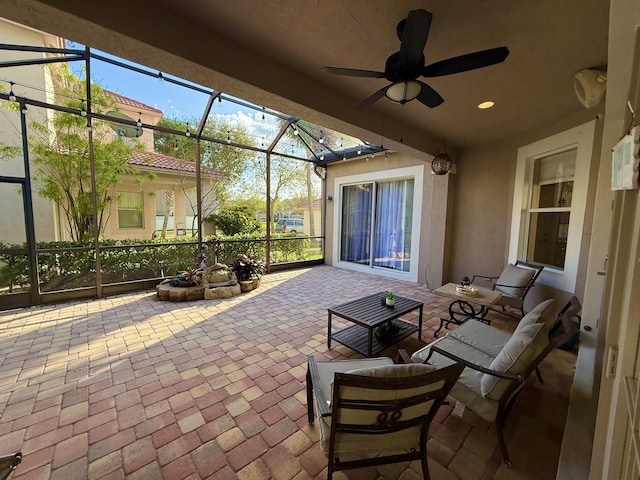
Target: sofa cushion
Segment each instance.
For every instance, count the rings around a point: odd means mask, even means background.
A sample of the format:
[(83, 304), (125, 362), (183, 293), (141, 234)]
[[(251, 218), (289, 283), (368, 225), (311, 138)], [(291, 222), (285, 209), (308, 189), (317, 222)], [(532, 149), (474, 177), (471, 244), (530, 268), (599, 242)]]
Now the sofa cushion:
[(513, 333), (513, 334), (517, 334), (521, 329), (529, 325), (537, 323), (540, 319), (540, 313), (529, 312), (520, 320)]
[[(474, 347), (447, 335), (448, 336), (442, 337), (416, 352), (411, 356), (411, 360), (415, 363), (421, 363), (425, 361), (429, 354), (431, 347), (436, 346), (441, 349), (475, 364), (488, 368), (494, 357), (483, 352)], [(441, 368), (454, 363), (454, 361), (435, 352), (429, 360), (428, 364)], [(469, 368), (464, 369), (461, 379), (464, 374)]]
[(551, 325), (555, 320), (554, 310), (550, 306), (554, 303), (554, 299), (549, 299), (540, 303), (533, 309), (528, 314), (539, 315), (539, 322), (544, 323)]
[(364, 368), (361, 368), (347, 371), (346, 373), (355, 375), (376, 377), (389, 378), (394, 378), (418, 375), (434, 371), (436, 368), (430, 365), (418, 363), (419, 364), (398, 364)]
[[(517, 334), (514, 333), (502, 350), (495, 358), (488, 368), (500, 372), (504, 372), (518, 374), (524, 371), (532, 359), (532, 352), (527, 353), (527, 349), (541, 330), (544, 324), (539, 323), (534, 323), (524, 326)], [(498, 392), (494, 393), (490, 398), (498, 399), (511, 382), (510, 380), (504, 379), (488, 374), (483, 374), (481, 381), (481, 389), (482, 395), (486, 397), (490, 395), (499, 382), (503, 384)]]
[(490, 326), (478, 321), (467, 321), (456, 329), (448, 332), (447, 336), (454, 338), (475, 348), (492, 357), (496, 357), (500, 352), (511, 337), (509, 333), (503, 331)]
[(521, 297), (526, 287), (533, 277), (536, 271), (532, 269), (519, 267), (509, 263), (505, 268), (496, 282), (496, 286), (495, 289), (510, 297)]

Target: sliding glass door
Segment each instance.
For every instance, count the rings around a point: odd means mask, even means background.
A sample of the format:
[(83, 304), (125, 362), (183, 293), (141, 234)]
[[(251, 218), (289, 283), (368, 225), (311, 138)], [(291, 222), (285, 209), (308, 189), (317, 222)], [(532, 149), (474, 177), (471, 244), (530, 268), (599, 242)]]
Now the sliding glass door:
[(405, 272), (409, 272), (411, 245), (413, 211), (414, 183), (413, 179), (398, 180), (363, 183), (342, 186), (342, 212), (340, 254), (341, 261)]

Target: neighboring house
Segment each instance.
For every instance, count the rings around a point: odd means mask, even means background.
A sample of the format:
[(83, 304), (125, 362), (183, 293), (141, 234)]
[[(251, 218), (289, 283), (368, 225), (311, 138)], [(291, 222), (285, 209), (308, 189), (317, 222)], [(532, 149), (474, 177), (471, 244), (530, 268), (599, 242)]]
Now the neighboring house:
[[(176, 236), (197, 227), (193, 219), (197, 215), (196, 182), (196, 169), (194, 163), (154, 152), (153, 131), (143, 129), (141, 137), (134, 139), (143, 144), (144, 151), (135, 151), (128, 163), (136, 167), (143, 173), (154, 173), (155, 179), (138, 182), (138, 177), (125, 176), (114, 192), (116, 201), (112, 202), (104, 232), (104, 238), (119, 239), (135, 238), (148, 239), (156, 235), (156, 231), (162, 228), (164, 216), (168, 206), (168, 229), (172, 232), (167, 236)], [(106, 92), (117, 100), (118, 111), (134, 119), (141, 119), (142, 123), (156, 125), (163, 115), (162, 111), (138, 101), (110, 91)], [(213, 212), (213, 183), (222, 173), (209, 167), (202, 166), (201, 173), (206, 180), (203, 184), (203, 198), (208, 199), (203, 204), (203, 218)], [(115, 135), (118, 130), (117, 125), (113, 125)], [(166, 206), (168, 197), (170, 204)]]
[[(0, 87), (5, 91), (9, 91), (8, 79), (21, 83), (13, 86), (14, 93), (32, 98), (39, 101), (53, 103), (53, 82), (49, 69), (34, 65), (15, 67), (6, 67), (0, 70), (0, 78), (6, 81), (0, 82)], [(58, 48), (64, 48), (64, 39), (0, 18), (0, 43), (34, 45)], [(51, 241), (59, 239), (57, 232), (58, 213), (50, 201), (34, 194), (33, 201), (34, 216), (39, 220), (35, 223), (37, 239), (41, 241)], [(5, 145), (21, 146), (21, 138), (19, 113), (0, 110), (0, 139)], [(23, 220), (12, 215), (0, 215), (0, 241), (20, 244), (26, 241), (26, 228)], [(22, 184), (0, 183), (0, 197), (3, 212), (19, 212), (23, 210)], [(0, 160), (0, 175), (10, 177), (24, 177), (24, 169), (22, 157), (12, 160)], [(25, 58), (25, 54), (20, 52), (0, 51), (0, 60), (7, 60)], [(31, 109), (28, 118), (44, 121), (46, 113), (41, 109)], [(30, 53), (31, 58), (38, 57), (37, 53)]]
[[(182, 227), (182, 231), (190, 230), (196, 215), (195, 164), (178, 158), (154, 153), (153, 131), (140, 128), (140, 136), (130, 135), (125, 127), (115, 122), (110, 124), (114, 136), (121, 136), (124, 140), (142, 144), (144, 151), (135, 151), (128, 163), (139, 169), (141, 173), (153, 173), (155, 178), (140, 182), (138, 176), (125, 175), (119, 184), (113, 188), (112, 201), (109, 211), (105, 215), (103, 238), (118, 239), (150, 239), (162, 224), (166, 205), (165, 199), (170, 198), (171, 235), (176, 235), (176, 228)], [(54, 85), (49, 67), (32, 66), (4, 67), (0, 78), (15, 82), (12, 88), (17, 95), (55, 104)], [(51, 201), (37, 194), (38, 186), (33, 184), (33, 212), (37, 241), (71, 240), (63, 211)], [(0, 43), (64, 48), (64, 39), (0, 18)], [(117, 102), (117, 110), (108, 114), (123, 115), (146, 124), (156, 125), (164, 116), (161, 110), (120, 94), (105, 90)], [(3, 144), (21, 146), (20, 119), (17, 112), (4, 111), (0, 119), (0, 134)], [(5, 212), (22, 211), (22, 184), (0, 183), (0, 197)], [(8, 243), (23, 243), (26, 239), (24, 226), (17, 224), (13, 217), (0, 215), (0, 241)], [(23, 158), (19, 156), (13, 159), (1, 161), (2, 174), (11, 177), (24, 177)], [(209, 198), (213, 195), (212, 184), (221, 173), (203, 166), (202, 173), (207, 180), (203, 185), (203, 197)], [(28, 121), (36, 120), (46, 125), (45, 115), (52, 115), (49, 110), (31, 108), (27, 116)], [(0, 60), (31, 58), (39, 54), (7, 51), (0, 51)], [(213, 212), (214, 201), (203, 204), (203, 217)]]
[[(314, 227), (314, 235), (318, 236), (322, 235), (322, 199), (316, 199), (311, 202), (311, 207), (313, 211), (314, 221), (313, 223)], [(306, 202), (297, 206), (303, 210), (304, 233), (307, 235), (311, 235), (311, 228), (310, 211), (309, 204), (310, 203)]]

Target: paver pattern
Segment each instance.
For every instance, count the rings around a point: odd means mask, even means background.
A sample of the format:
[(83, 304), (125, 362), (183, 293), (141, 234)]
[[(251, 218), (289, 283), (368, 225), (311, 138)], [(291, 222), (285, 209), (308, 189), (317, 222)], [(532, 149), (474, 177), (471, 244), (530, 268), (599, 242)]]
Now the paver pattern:
[[(425, 302), (423, 340), (429, 341), (449, 301), (431, 294), (427, 286), (324, 266), (268, 274), (258, 289), (230, 299), (183, 303), (159, 302), (152, 291), (88, 301), (80, 301), (0, 313), (0, 454), (21, 450), (25, 458), (11, 478), (23, 480), (124, 479), (326, 479), (326, 461), (318, 444), (317, 426), (307, 424), (305, 387), (306, 355), (314, 354), (320, 359), (357, 358), (357, 353), (334, 342), (330, 351), (326, 346), (327, 307), (389, 288), (398, 294)], [(451, 414), (452, 406), (442, 407), (432, 427), (428, 445), (432, 478), (436, 480), (517, 479), (549, 479), (555, 477), (576, 354), (556, 350), (541, 366), (544, 384), (532, 383), (517, 405), (507, 426), (513, 469), (502, 466), (493, 427), (477, 422), (464, 421)], [(384, 466), (336, 474), (336, 479), (422, 479), (418, 464)], [(415, 334), (382, 353), (394, 357), (399, 346), (413, 352), (423, 345)], [(513, 329), (514, 322), (496, 321), (495, 325)]]

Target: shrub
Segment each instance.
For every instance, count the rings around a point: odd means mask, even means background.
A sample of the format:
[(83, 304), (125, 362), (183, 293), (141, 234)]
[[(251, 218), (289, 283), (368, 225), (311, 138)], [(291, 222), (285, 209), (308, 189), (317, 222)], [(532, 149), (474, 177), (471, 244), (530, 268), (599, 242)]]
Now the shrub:
[(248, 206), (241, 206), (237, 207), (224, 209), (218, 214), (213, 214), (207, 217), (206, 221), (212, 222), (216, 227), (226, 235), (247, 234), (254, 233), (260, 229), (260, 224), (255, 218), (255, 214)]

